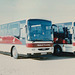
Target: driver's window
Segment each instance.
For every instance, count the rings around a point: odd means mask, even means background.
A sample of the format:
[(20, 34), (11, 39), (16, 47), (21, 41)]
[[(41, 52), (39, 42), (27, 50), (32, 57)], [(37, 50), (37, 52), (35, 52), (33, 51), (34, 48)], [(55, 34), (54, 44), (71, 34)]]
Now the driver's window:
[(52, 26), (53, 30), (53, 32), (58, 32), (58, 30), (57, 26)]
[(59, 29), (59, 33), (64, 33), (64, 31), (62, 26), (59, 26), (58, 29)]

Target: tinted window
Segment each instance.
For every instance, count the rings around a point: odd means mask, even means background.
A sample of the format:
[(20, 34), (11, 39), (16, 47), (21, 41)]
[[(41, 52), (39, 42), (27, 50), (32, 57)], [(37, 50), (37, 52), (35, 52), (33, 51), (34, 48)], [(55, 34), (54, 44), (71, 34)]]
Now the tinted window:
[(60, 26), (58, 27), (59, 33), (64, 33), (63, 28), (64, 27)]
[(39, 20), (30, 20), (28, 23), (28, 40), (31, 41), (48, 41), (53, 40), (52, 37), (52, 32), (51, 25), (52, 27), (51, 21), (47, 21), (43, 20), (45, 21)]
[(8, 29), (8, 34), (6, 35), (18, 36), (19, 36), (19, 25), (14, 23), (10, 23), (12, 24), (8, 24), (8, 28), (7, 31)]

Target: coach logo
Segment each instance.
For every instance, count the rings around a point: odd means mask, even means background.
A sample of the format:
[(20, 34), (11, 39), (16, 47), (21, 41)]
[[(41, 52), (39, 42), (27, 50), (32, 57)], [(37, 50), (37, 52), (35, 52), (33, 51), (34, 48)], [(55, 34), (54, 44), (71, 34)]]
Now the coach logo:
[(0, 38), (0, 41), (2, 41), (2, 38)]
[(13, 43), (15, 43), (15, 37), (13, 40)]

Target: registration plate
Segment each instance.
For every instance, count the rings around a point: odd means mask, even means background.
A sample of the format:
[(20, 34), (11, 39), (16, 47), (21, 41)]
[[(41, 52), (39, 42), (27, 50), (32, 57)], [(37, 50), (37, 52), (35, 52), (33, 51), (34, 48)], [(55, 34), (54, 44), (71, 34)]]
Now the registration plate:
[(44, 52), (42, 53), (40, 54), (43, 55), (47, 54), (48, 53)]

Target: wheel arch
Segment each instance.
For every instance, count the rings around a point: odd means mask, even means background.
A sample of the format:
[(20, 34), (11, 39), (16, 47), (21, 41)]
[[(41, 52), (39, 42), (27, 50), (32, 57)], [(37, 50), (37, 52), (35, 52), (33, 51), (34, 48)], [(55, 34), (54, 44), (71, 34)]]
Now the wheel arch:
[(58, 44), (54, 46), (54, 48), (58, 47), (61, 48), (62, 51), (62, 49), (60, 45)]
[(59, 47), (61, 50), (62, 52), (62, 47), (58, 44), (54, 46), (54, 51), (55, 49), (55, 48)]
[(13, 57), (12, 52), (14, 46), (15, 48), (14, 44), (11, 48), (10, 53), (11, 51), (11, 57)]

